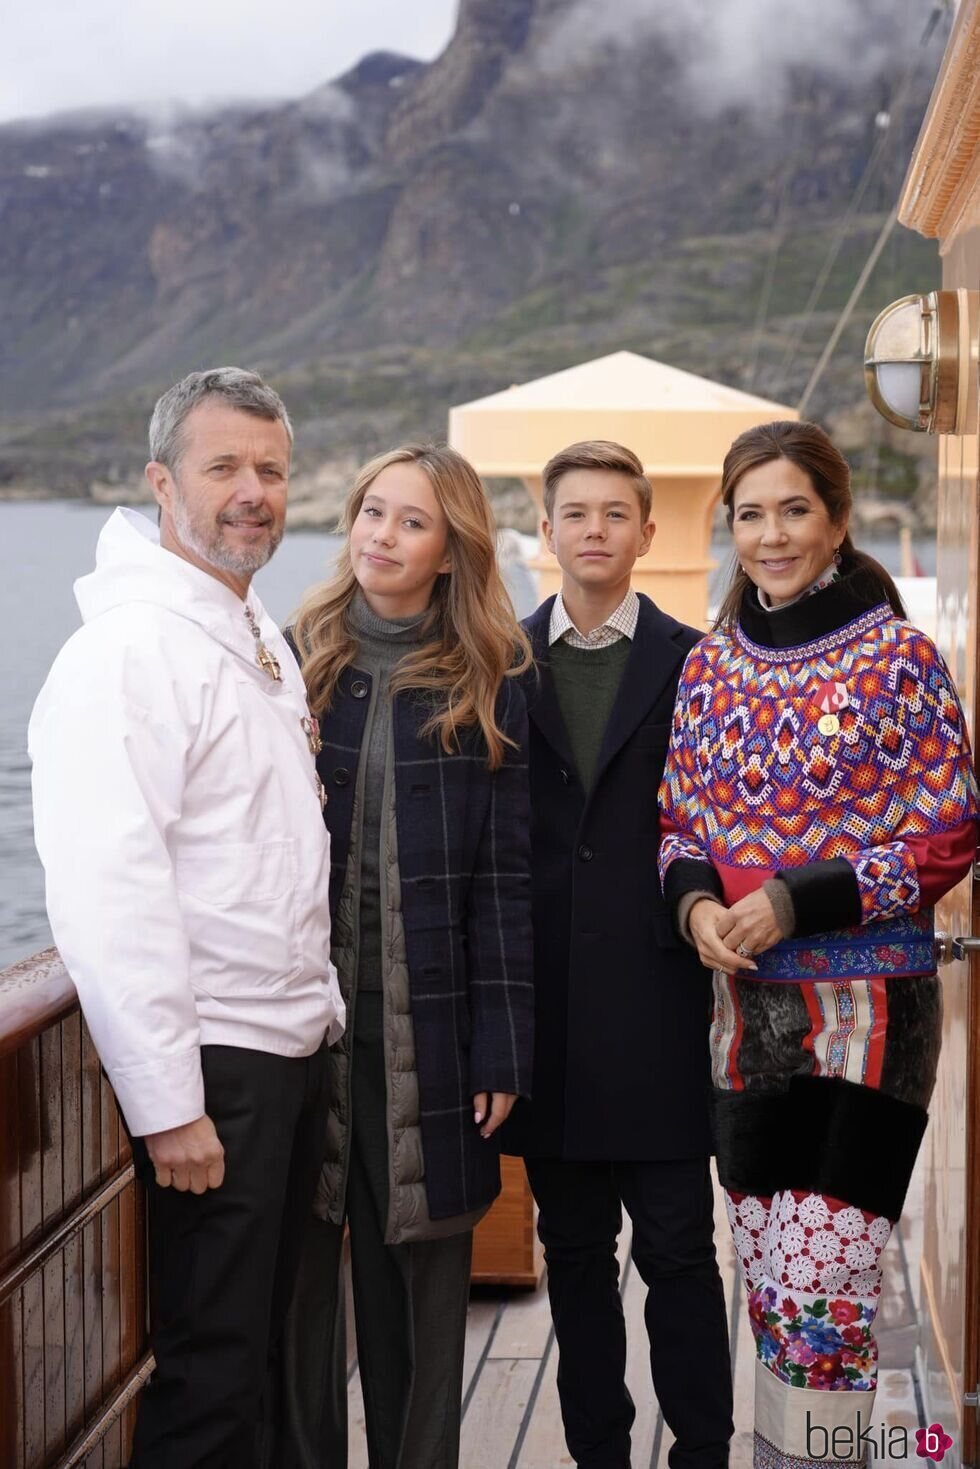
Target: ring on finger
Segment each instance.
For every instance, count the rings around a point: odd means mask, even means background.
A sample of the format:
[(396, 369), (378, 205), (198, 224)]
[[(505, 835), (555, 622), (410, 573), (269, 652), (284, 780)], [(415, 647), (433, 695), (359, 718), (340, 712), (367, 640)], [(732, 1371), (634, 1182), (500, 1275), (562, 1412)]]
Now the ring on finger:
[(743, 941), (737, 945), (735, 952), (743, 958), (748, 959), (752, 957), (752, 952)]

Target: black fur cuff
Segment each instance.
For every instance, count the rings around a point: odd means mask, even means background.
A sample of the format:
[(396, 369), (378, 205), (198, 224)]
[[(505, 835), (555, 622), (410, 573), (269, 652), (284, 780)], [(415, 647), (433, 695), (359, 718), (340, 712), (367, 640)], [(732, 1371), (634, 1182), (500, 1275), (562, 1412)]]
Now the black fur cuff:
[(799, 867), (780, 870), (776, 875), (788, 888), (795, 914), (794, 936), (807, 937), (833, 930), (862, 924), (862, 912), (859, 887), (854, 869), (843, 857), (809, 863)]

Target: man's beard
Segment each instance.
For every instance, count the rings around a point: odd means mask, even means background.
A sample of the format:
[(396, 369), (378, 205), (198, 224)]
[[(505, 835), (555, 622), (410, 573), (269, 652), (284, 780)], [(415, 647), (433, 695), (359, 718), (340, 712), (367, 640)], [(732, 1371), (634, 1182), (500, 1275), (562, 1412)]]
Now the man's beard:
[[(219, 516), (218, 521), (210, 526), (199, 525), (194, 518), (184, 497), (178, 492), (173, 501), (173, 519), (175, 529), (180, 542), (202, 560), (218, 569), (239, 575), (252, 575), (267, 563), (278, 547), (282, 538), (283, 526), (273, 529), (268, 541), (251, 547), (245, 546), (235, 549), (224, 541), (221, 527), (227, 517)], [(243, 505), (240, 512), (250, 514), (251, 507)], [(269, 527), (274, 526), (273, 517), (268, 516)]]

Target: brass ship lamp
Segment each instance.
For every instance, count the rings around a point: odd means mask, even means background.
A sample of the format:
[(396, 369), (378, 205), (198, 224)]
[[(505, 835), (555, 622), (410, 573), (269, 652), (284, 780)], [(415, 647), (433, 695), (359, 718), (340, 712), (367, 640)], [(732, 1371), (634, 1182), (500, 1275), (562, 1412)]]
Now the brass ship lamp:
[(976, 393), (977, 333), (977, 293), (959, 289), (905, 296), (886, 307), (874, 321), (868, 335), (865, 352), (865, 377), (868, 394), (877, 411), (889, 422), (904, 429), (930, 433), (964, 433), (970, 410), (969, 392)]

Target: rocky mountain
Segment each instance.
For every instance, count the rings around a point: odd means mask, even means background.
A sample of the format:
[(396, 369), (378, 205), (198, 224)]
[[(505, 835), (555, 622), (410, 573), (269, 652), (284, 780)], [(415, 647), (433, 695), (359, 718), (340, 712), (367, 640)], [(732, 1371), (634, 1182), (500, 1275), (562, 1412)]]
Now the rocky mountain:
[[(142, 463), (146, 414), (159, 390), (189, 368), (231, 361), (260, 368), (281, 388), (298, 422), (300, 468), (327, 476), (404, 434), (443, 434), (449, 404), (622, 346), (793, 403), (897, 193), (943, 49), (944, 22), (922, 38), (932, 0), (826, 0), (816, 32), (810, 0), (688, 0), (684, 8), (623, 0), (601, 10), (586, 0), (460, 0), (458, 27), (445, 52), (430, 64), (379, 52), (298, 102), (196, 113), (76, 114), (0, 127), (0, 490), (126, 494)], [(819, 414), (851, 413), (861, 397), (860, 341), (872, 310), (897, 295), (937, 284), (934, 247), (898, 231), (813, 403)], [(814, 281), (831, 264), (816, 310), (806, 310)]]

